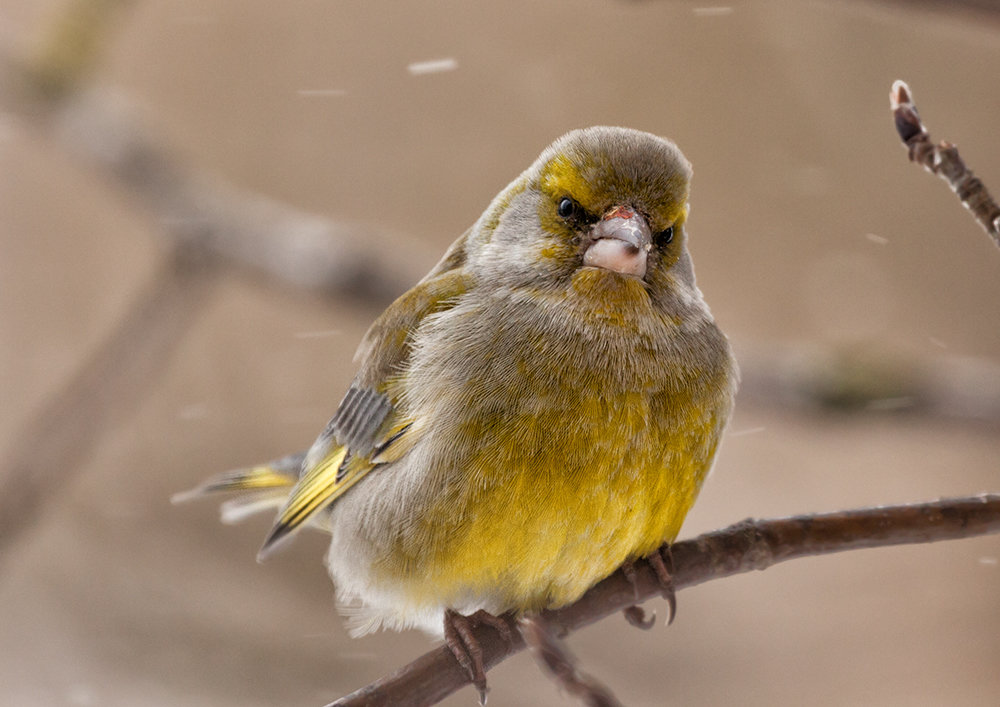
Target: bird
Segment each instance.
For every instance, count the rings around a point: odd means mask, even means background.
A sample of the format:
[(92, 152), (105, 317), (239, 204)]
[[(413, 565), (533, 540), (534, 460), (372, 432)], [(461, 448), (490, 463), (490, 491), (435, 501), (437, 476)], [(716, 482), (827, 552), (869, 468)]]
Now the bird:
[(377, 317), (358, 347), (355, 376), (332, 418), (307, 451), (217, 476), (181, 496), (185, 499), (222, 491), (245, 492), (223, 508), (230, 520), (270, 507), (278, 516), (261, 550), (262, 557), (307, 524), (331, 535), (326, 563), (352, 636), (377, 630), (419, 628), (445, 638), (485, 699), (485, 674), (462, 622), (523, 615), (570, 604), (621, 566), (653, 557), (663, 582), (670, 580), (658, 548), (674, 540), (710, 469), (734, 404), (740, 374), (730, 345), (698, 289), (687, 244), (691, 166), (674, 142), (633, 128), (598, 126), (571, 131), (559, 138), (492, 200), (479, 219), (449, 247), (435, 268)]

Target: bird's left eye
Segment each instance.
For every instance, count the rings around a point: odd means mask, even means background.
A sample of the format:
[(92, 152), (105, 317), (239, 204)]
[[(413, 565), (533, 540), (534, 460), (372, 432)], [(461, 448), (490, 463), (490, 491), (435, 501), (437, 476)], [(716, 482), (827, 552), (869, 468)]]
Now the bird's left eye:
[(673, 240), (674, 234), (674, 227), (670, 226), (655, 235), (655, 241), (660, 245), (667, 245)]
[(559, 202), (557, 206), (557, 212), (559, 216), (567, 220), (577, 214), (579, 207), (577, 203), (572, 199), (568, 197), (563, 197)]

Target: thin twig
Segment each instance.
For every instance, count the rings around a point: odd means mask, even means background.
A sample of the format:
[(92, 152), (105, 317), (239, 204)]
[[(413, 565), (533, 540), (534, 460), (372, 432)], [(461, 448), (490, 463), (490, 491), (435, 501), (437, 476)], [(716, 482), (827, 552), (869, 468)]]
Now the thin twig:
[(899, 79), (892, 84), (890, 95), (890, 103), (897, 131), (908, 150), (910, 160), (919, 164), (929, 171), (941, 177), (958, 196), (998, 247), (1000, 247), (1000, 207), (983, 184), (966, 166), (954, 144), (942, 141), (936, 145), (930, 141), (929, 135), (918, 114), (908, 85)]
[[(860, 549), (964, 538), (1000, 532), (1000, 494), (989, 494), (958, 499), (766, 520), (749, 520), (671, 546), (674, 563), (673, 581), (677, 590), (736, 574), (763, 569), (789, 559)], [(330, 707), (347, 707), (405, 705), (415, 707), (435, 704), (470, 681), (445, 646), (430, 651), (403, 668), (333, 703)], [(661, 588), (653, 571), (643, 562), (636, 567), (634, 586), (620, 570), (596, 585), (574, 604), (542, 614), (561, 637), (636, 603), (636, 591), (641, 601), (660, 594)], [(490, 627), (476, 627), (476, 637), (483, 649), (485, 669), (490, 669), (525, 646), (523, 641), (506, 642)]]

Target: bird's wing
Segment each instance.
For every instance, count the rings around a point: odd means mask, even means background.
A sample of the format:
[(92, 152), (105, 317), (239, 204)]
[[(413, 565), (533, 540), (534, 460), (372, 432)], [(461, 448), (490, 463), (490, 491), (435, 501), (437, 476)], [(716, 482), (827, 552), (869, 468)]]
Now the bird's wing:
[(450, 248), (439, 263), (419, 283), (389, 306), (372, 325), (363, 340), (356, 357), (361, 362), (358, 374), (333, 417), (309, 450), (256, 466), (230, 471), (210, 478), (192, 490), (176, 494), (172, 501), (181, 502), (220, 492), (244, 492), (222, 506), (223, 521), (234, 522), (260, 511), (280, 508), (277, 520), (261, 551), (265, 553), (279, 541), (316, 516), (318, 511), (327, 507), (373, 469), (400, 458), (416, 442), (417, 434), (411, 431), (411, 423), (396, 408), (398, 394), (390, 390), (390, 383), (406, 365), (414, 333), (427, 316), (449, 308), (468, 288), (468, 277), (463, 268), (466, 259), (465, 246), (469, 232), (465, 233)]
[(428, 276), (392, 304), (374, 323), (364, 338), (358, 354), (361, 365), (356, 377), (333, 417), (305, 456), (299, 476), (279, 513), (276, 521), (261, 550), (262, 555), (340, 497), (375, 468), (397, 459), (415, 443), (417, 434), (411, 427), (412, 421), (397, 409), (398, 394), (390, 383), (406, 367), (413, 335), (427, 316), (450, 308), (468, 288), (468, 276), (462, 267), (465, 259), (463, 235)]

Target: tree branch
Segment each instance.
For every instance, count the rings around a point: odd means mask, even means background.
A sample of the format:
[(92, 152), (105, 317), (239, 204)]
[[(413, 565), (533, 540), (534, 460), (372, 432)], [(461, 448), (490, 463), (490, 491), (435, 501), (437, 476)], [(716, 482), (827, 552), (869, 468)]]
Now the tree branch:
[(126, 101), (108, 91), (89, 90), (86, 84), (99, 62), (101, 50), (115, 21), (132, 0), (71, 0), (57, 13), (35, 50), (20, 58), (7, 46), (0, 46), (0, 111), (18, 117), (110, 181), (144, 207), (168, 244), (164, 266), (92, 356), (25, 426), (11, 450), (0, 459), (0, 562), (20, 536), (39, 519), (47, 499), (76, 473), (104, 431), (137, 405), (203, 304), (222, 263), (255, 270), (282, 282), (331, 294), (350, 294), (386, 304), (418, 276), (410, 264), (377, 257), (367, 243), (376, 233), (354, 224), (328, 220), (227, 185), (175, 160), (141, 126)]
[(101, 432), (124, 418), (141, 400), (150, 382), (165, 365), (199, 312), (216, 278), (211, 262), (178, 248), (132, 303), (128, 312), (82, 366), (15, 438), (15, 443), (0, 461), (0, 559), (4, 558), (18, 538), (38, 520), (47, 500), (72, 479), (101, 437)]
[(50, 98), (61, 96), (77, 88), (88, 78), (94, 74), (103, 54), (104, 45), (115, 21), (133, 0), (68, 0), (45, 29), (26, 66), (33, 84)]
[(109, 89), (95, 89), (87, 83), (98, 61), (100, 48), (114, 22), (131, 0), (71, 0), (43, 35), (38, 47), (23, 59), (8, 46), (0, 45), (0, 111), (22, 119), (131, 197), (146, 210), (169, 245), (200, 249), (224, 263), (252, 270), (279, 282), (332, 295), (352, 295), (386, 305), (422, 275), (412, 257), (385, 258), (371, 243), (393, 244), (395, 251), (410, 250), (393, 234), (368, 226), (305, 212), (248, 190), (240, 189), (178, 160), (145, 129), (129, 102)]
[[(674, 582), (677, 590), (736, 574), (765, 569), (785, 560), (852, 550), (957, 539), (1000, 532), (1000, 493), (916, 504), (878, 507), (824, 514), (798, 516), (768, 520), (748, 520), (670, 546), (674, 563)], [(365, 707), (396, 705), (420, 706), (435, 704), (470, 681), (467, 674), (459, 667), (450, 650), (442, 645), (376, 682), (334, 702), (328, 707)], [(644, 562), (635, 566), (635, 586), (619, 571), (592, 587), (576, 604), (543, 613), (545, 621), (561, 637), (634, 604), (637, 590), (640, 602), (659, 594), (661, 589), (651, 569)], [(484, 654), (484, 666), (488, 670), (526, 646), (521, 636), (509, 644), (490, 626), (478, 626), (475, 632)]]
[(936, 144), (931, 143), (929, 135), (918, 114), (908, 84), (898, 79), (891, 86), (890, 103), (897, 131), (908, 150), (910, 160), (919, 164), (929, 171), (941, 177), (957, 195), (998, 247), (1000, 247), (1000, 208), (981, 181), (968, 169), (958, 153), (957, 145), (944, 141)]

